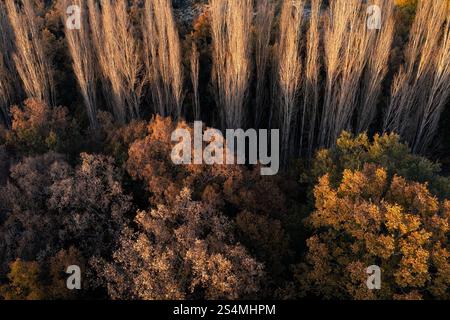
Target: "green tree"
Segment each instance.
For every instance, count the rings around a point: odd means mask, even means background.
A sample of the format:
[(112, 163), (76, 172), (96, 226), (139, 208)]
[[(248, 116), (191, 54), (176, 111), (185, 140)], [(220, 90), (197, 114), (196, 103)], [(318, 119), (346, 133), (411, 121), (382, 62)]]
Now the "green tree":
[(408, 146), (402, 143), (400, 137), (395, 134), (374, 135), (372, 142), (366, 134), (362, 134), (355, 137), (348, 132), (344, 132), (337, 141), (336, 146), (332, 149), (325, 149), (318, 151), (313, 161), (311, 170), (302, 176), (302, 180), (313, 185), (324, 175), (328, 173), (331, 183), (335, 184), (340, 182), (343, 176), (344, 170), (361, 170), (365, 164), (373, 164), (382, 167), (386, 170), (389, 177), (396, 175), (401, 176), (409, 180), (424, 183), (429, 183), (429, 188), (432, 193), (441, 198), (450, 198), (450, 179), (440, 175), (441, 169), (440, 165), (418, 155), (412, 154)]

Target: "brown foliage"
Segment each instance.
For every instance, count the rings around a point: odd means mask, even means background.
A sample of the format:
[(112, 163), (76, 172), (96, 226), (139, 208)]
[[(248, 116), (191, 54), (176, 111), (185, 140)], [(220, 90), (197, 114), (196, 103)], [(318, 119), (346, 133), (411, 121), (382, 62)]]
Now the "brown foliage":
[[(288, 245), (288, 238), (281, 223), (287, 216), (287, 200), (278, 186), (281, 181), (272, 177), (261, 176), (258, 167), (252, 170), (243, 166), (213, 165), (174, 165), (170, 157), (173, 144), (170, 140), (171, 134), (175, 128), (184, 128), (192, 132), (191, 128), (185, 123), (176, 124), (167, 118), (156, 117), (149, 123), (147, 136), (143, 139), (137, 140), (130, 146), (128, 160), (126, 164), (127, 171), (133, 178), (143, 182), (151, 197), (150, 202), (152, 206), (164, 204), (170, 207), (177, 200), (178, 196), (185, 188), (189, 189), (192, 197), (196, 201), (201, 201), (202, 206), (210, 207), (223, 212), (226, 216), (234, 219), (236, 215), (237, 239), (243, 243), (259, 261), (264, 262), (269, 272), (270, 279), (283, 277), (284, 268), (283, 261), (289, 254)], [(275, 286), (272, 281), (267, 281), (265, 287)], [(261, 290), (261, 296), (268, 292)]]
[(109, 294), (114, 299), (187, 299), (191, 298), (222, 299), (250, 298), (258, 292), (263, 275), (263, 266), (249, 256), (244, 247), (235, 243), (232, 234), (232, 224), (226, 217), (209, 205), (191, 200), (189, 189), (183, 189), (170, 206), (160, 205), (155, 209), (148, 212), (139, 212), (136, 219), (141, 231), (133, 235), (126, 232), (122, 235), (120, 248), (113, 254), (113, 261), (109, 263), (96, 259), (91, 261), (105, 280)]
[(49, 150), (59, 152), (64, 151), (68, 151), (69, 145), (73, 152), (78, 141), (74, 141), (77, 137), (78, 132), (76, 122), (70, 120), (68, 109), (64, 107), (57, 107), (51, 108), (43, 102), (33, 99), (27, 99), (24, 103), (23, 107), (15, 106), (11, 107), (11, 114), (12, 122), (11, 131), (6, 132), (6, 144), (18, 149), (23, 154), (43, 153)]
[[(261, 212), (275, 212), (281, 215), (285, 211), (284, 204), (284, 197), (269, 176), (260, 176), (258, 168), (250, 170), (242, 166), (212, 165), (175, 165), (170, 158), (173, 144), (171, 140), (171, 134), (177, 128), (189, 129), (193, 137), (193, 129), (183, 122), (176, 124), (169, 119), (157, 116), (149, 123), (145, 139), (136, 140), (130, 147), (126, 167), (131, 177), (144, 181), (148, 190), (152, 195), (151, 202), (160, 204), (172, 202), (185, 186), (192, 191), (194, 199), (201, 199), (205, 201), (222, 205), (226, 201), (240, 208), (247, 208)], [(266, 194), (272, 194), (268, 198)]]
[(131, 209), (131, 198), (124, 194), (121, 185), (121, 171), (114, 167), (110, 157), (81, 154), (81, 164), (75, 170), (61, 156), (53, 153), (48, 153), (41, 156), (26, 158), (11, 168), (8, 183), (1, 188), (0, 203), (4, 213), (0, 225), (0, 255), (1, 259), (0, 272), (5, 270), (8, 262), (19, 258), (29, 261), (37, 260), (44, 262), (66, 246), (75, 244), (86, 258), (94, 254), (102, 255), (112, 250), (118, 235), (126, 220), (126, 215)]

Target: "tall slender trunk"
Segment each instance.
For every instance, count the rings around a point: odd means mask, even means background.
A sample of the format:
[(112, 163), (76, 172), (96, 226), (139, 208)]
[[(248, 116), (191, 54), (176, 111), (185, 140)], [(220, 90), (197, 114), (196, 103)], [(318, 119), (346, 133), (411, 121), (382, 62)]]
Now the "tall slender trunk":
[(278, 120), (281, 131), (281, 150), (283, 162), (286, 164), (292, 150), (292, 145), (295, 132), (296, 120), (295, 120), (298, 113), (297, 107), (299, 91), (301, 87), (301, 77), (302, 67), (300, 53), (301, 40), (300, 37), (301, 33), (304, 4), (303, 0), (294, 1), (290, 0), (285, 0), (283, 3), (280, 22), (280, 32), (276, 55), (277, 63), (278, 107), (277, 114)]
[(199, 52), (197, 46), (194, 41), (192, 46), (190, 58), (191, 74), (191, 79), (193, 90), (194, 97), (193, 101), (194, 107), (194, 119), (197, 120), (201, 120), (201, 114), (199, 96)]
[(30, 98), (40, 99), (49, 105), (55, 105), (55, 89), (53, 79), (53, 73), (51, 67), (50, 54), (44, 50), (44, 42), (42, 31), (38, 21), (38, 17), (34, 7), (30, 0), (21, 0), (21, 6), (16, 6), (15, 0), (5, 0), (6, 9), (13, 32), (15, 37), (14, 40), (16, 51), (13, 56), (15, 66), (22, 83), (25, 94)]
[(255, 21), (255, 58), (256, 82), (254, 124), (256, 128), (260, 127), (264, 111), (266, 100), (268, 98), (266, 92), (266, 80), (270, 54), (270, 44), (271, 32), (274, 18), (275, 8), (273, 4), (268, 0), (258, 0), (257, 11)]
[(210, 10), (213, 45), (213, 80), (215, 92), (215, 99), (221, 113), (222, 123), (222, 127), (227, 128), (239, 128), (243, 127), (245, 123), (246, 105), (251, 76), (252, 64), (251, 58), (252, 50), (250, 38), (253, 14), (253, 0), (210, 0)]
[(97, 58), (102, 76), (101, 76), (103, 91), (106, 99), (113, 112), (116, 119), (119, 123), (124, 123), (128, 120), (140, 117), (140, 104), (142, 96), (143, 81), (140, 48), (128, 11), (128, 6), (124, 1), (100, 0), (101, 9), (94, 0), (89, 0), (88, 5), (90, 22), (93, 40)]
[(145, 6), (144, 21), (142, 25), (144, 40), (144, 48), (146, 73), (150, 86), (154, 107), (156, 112), (163, 116), (167, 116), (171, 115), (177, 118), (181, 117), (183, 100), (184, 99), (183, 86), (184, 78), (183, 73), (181, 47), (178, 31), (175, 22), (171, 5), (169, 0), (145, 0)]
[[(303, 148), (303, 144), (306, 139), (307, 145), (307, 155), (310, 156), (312, 155), (315, 142), (315, 134), (317, 121), (319, 102), (320, 85), (319, 81), (321, 65), (320, 54), (320, 25), (322, 0), (312, 0), (311, 5), (311, 13), (307, 38), (306, 53), (303, 104), (301, 119), (301, 125), (299, 138), (300, 142), (299, 150), (301, 156)], [(306, 129), (308, 130), (308, 134), (306, 134)]]
[(13, 56), (14, 44), (12, 31), (8, 19), (5, 6), (3, 2), (0, 2), (0, 104), (1, 120), (3, 120), (3, 124), (9, 127), (10, 125), (10, 105), (12, 104), (14, 96), (17, 94), (16, 89), (13, 84), (18, 82), (17, 76), (14, 64)]
[(388, 70), (389, 58), (392, 48), (392, 44), (394, 36), (395, 23), (394, 18), (394, 6), (391, 0), (377, 0), (373, 3), (378, 6), (381, 10), (382, 17), (381, 30), (378, 31), (374, 30), (370, 31), (369, 53), (368, 58), (369, 60), (364, 77), (362, 93), (357, 115), (356, 132), (361, 133), (368, 130), (376, 115), (378, 100), (381, 90), (382, 83)]
[(363, 72), (368, 61), (368, 53), (370, 34), (366, 22), (366, 14), (363, 3), (358, 0), (334, 0), (330, 5), (325, 27), (324, 40), (326, 78), (325, 99), (322, 112), (319, 145), (329, 146), (333, 145), (343, 130), (352, 130), (352, 118), (358, 104), (359, 87), (363, 77)]
[(384, 130), (396, 132), (409, 142), (415, 151), (422, 152), (427, 149), (436, 131), (441, 112), (448, 98), (448, 93), (450, 89), (449, 72), (450, 57), (448, 43), (449, 11), (448, 4), (444, 1), (426, 1), (419, 1), (415, 20), (410, 33), (410, 38), (405, 51), (405, 62), (394, 80), (391, 91), (391, 100), (384, 118)]
[[(98, 128), (97, 114), (96, 83), (97, 78), (96, 75), (95, 55), (94, 46), (91, 37), (91, 31), (89, 25), (88, 17), (85, 13), (80, 15), (81, 21), (80, 29), (73, 29), (65, 28), (65, 35), (72, 61), (73, 70), (78, 82), (79, 87), (82, 95), (91, 127)], [(71, 5), (75, 5), (79, 7), (82, 13), (87, 12), (86, 2), (82, 0), (63, 0), (61, 16), (65, 26), (67, 22), (66, 10)]]

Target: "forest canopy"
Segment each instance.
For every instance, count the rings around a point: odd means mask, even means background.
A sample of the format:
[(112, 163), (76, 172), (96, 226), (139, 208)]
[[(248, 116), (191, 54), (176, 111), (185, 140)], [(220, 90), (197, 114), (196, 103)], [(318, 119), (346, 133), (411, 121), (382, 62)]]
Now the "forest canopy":
[[(327, 299), (450, 299), (450, 129), (450, 0), (129, 0), (0, 0), (0, 299)], [(262, 177), (260, 165), (193, 164), (180, 165), (171, 161), (174, 130), (194, 131), (194, 121), (201, 121), (205, 129), (279, 129), (281, 169), (277, 175)], [(80, 290), (68, 290), (66, 269), (71, 265), (79, 266), (83, 276)], [(375, 265), (382, 269), (381, 290), (367, 288), (367, 267)], [(379, 29), (370, 25), (379, 18)]]

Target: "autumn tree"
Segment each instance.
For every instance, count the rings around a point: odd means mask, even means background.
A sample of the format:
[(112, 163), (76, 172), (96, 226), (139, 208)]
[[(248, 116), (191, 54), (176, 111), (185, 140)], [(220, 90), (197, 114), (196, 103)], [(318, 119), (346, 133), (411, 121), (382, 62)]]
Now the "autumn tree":
[(430, 146), (437, 131), (441, 114), (449, 99), (450, 55), (450, 10), (446, 1), (419, 1), (414, 22), (411, 28), (409, 40), (405, 48), (404, 57), (405, 61), (393, 81), (391, 91), (391, 98), (384, 117), (383, 130), (401, 134), (410, 144), (415, 152), (424, 153)]
[[(172, 132), (176, 129), (187, 129), (193, 137), (193, 128), (185, 122), (174, 123), (170, 118), (162, 118), (156, 115), (147, 127), (147, 133), (144, 139), (139, 139), (130, 145), (126, 167), (127, 171), (133, 179), (145, 182), (147, 190), (151, 193), (151, 203), (163, 204), (173, 201), (183, 188), (188, 187), (192, 192), (193, 198), (208, 201), (222, 206), (227, 202), (240, 208), (257, 209), (264, 213), (271, 212), (285, 212), (283, 196), (276, 184), (276, 178), (260, 175), (259, 168), (249, 169), (242, 165), (226, 165), (216, 164), (212, 165), (200, 164), (176, 165), (171, 158), (172, 150), (175, 144), (171, 140)], [(272, 197), (265, 197), (269, 192)]]
[(19, 258), (25, 261), (37, 261), (40, 267), (53, 271), (46, 277), (55, 278), (55, 267), (62, 264), (57, 261), (67, 260), (60, 251), (75, 246), (76, 252), (67, 251), (68, 258), (79, 256), (81, 261), (94, 255), (107, 257), (113, 249), (122, 228), (126, 225), (127, 217), (132, 208), (131, 199), (121, 188), (122, 171), (114, 166), (112, 158), (96, 155), (82, 154), (80, 164), (75, 168), (68, 164), (62, 155), (48, 153), (43, 155), (26, 158), (11, 167), (7, 184), (0, 189), (0, 205), (2, 209), (2, 218), (0, 222), (0, 274), (9, 270), (8, 263)]
[[(319, 181), (314, 190), (315, 210), (306, 221), (313, 234), (307, 241), (307, 250), (305, 262), (297, 266), (296, 279), (301, 284), (304, 291), (324, 298), (357, 299), (422, 299), (433, 298), (448, 299), (450, 295), (450, 253), (448, 249), (448, 243), (450, 216), (450, 204), (447, 200), (439, 201), (428, 189), (427, 185), (409, 181), (397, 174), (390, 178), (386, 170), (373, 164), (367, 164), (359, 170), (344, 170), (342, 179), (335, 187), (330, 179), (330, 175), (324, 175)], [(378, 265), (382, 271), (381, 290), (369, 290), (366, 284), (367, 277), (366, 268), (372, 265)]]
[(296, 118), (298, 114), (298, 102), (297, 100), (301, 86), (302, 72), (302, 63), (300, 55), (300, 48), (302, 44), (302, 20), (304, 16), (304, 1), (294, 1), (284, 0), (282, 6), (279, 25), (279, 39), (275, 49), (276, 53), (275, 63), (276, 65), (275, 75), (276, 83), (276, 94), (277, 98), (273, 103), (274, 112), (278, 120), (277, 124), (281, 130), (281, 145), (282, 159), (285, 164), (290, 155), (291, 148), (295, 134), (295, 128), (297, 127)]
[[(128, 4), (122, 1), (101, 0), (99, 4), (94, 1), (88, 1), (87, 4), (93, 46), (90, 44), (86, 44), (88, 47), (82, 50), (83, 54), (86, 50), (91, 50), (95, 48), (93, 54), (98, 62), (102, 77), (100, 79), (102, 83), (103, 91), (107, 104), (109, 105), (117, 121), (123, 125), (128, 120), (136, 119), (140, 117), (140, 103), (142, 96), (142, 91), (144, 80), (142, 76), (142, 57), (135, 27), (132, 23), (129, 11)], [(85, 57), (83, 61), (86, 63), (88, 58), (94, 59), (91, 57)], [(91, 85), (95, 84), (91, 78)], [(78, 76), (80, 71), (76, 71)]]
[(256, 12), (254, 24), (254, 38), (255, 46), (254, 50), (256, 82), (254, 122), (256, 128), (261, 125), (263, 115), (265, 112), (265, 105), (269, 99), (267, 92), (267, 77), (271, 60), (270, 61), (271, 48), (270, 43), (271, 37), (271, 33), (275, 16), (275, 5), (268, 0), (258, 1), (256, 8)]
[(73, 171), (67, 173), (64, 179), (60, 178), (49, 187), (50, 195), (47, 200), (48, 208), (57, 214), (64, 215), (60, 220), (61, 224), (59, 234), (63, 240), (77, 243), (77, 247), (87, 256), (95, 254), (104, 254), (108, 253), (126, 222), (126, 214), (132, 210), (131, 197), (124, 194), (121, 183), (123, 172), (114, 166), (112, 158), (99, 155), (81, 154), (81, 164)]
[(22, 82), (23, 88), (28, 98), (33, 98), (41, 100), (50, 105), (55, 104), (55, 88), (54, 77), (51, 58), (51, 50), (46, 45), (46, 32), (42, 18), (40, 14), (42, 10), (30, 0), (22, 0), (18, 6), (14, 0), (6, 0), (5, 3), (9, 19), (14, 35), (14, 42), (16, 50), (13, 57), (18, 74)]
[(210, 14), (212, 45), (213, 72), (212, 79), (216, 104), (220, 112), (221, 122), (222, 128), (241, 128), (245, 125), (246, 109), (246, 105), (252, 72), (252, 53), (251, 32), (253, 13), (253, 1), (247, 0), (210, 0), (209, 4), (210, 8)]
[(98, 112), (99, 129), (94, 137), (90, 137), (93, 144), (98, 145), (95, 149), (99, 152), (104, 153), (113, 157), (116, 163), (121, 164), (125, 163), (128, 158), (128, 148), (136, 141), (145, 138), (147, 131), (147, 122), (143, 120), (133, 120), (129, 123), (125, 125), (120, 125), (115, 122), (113, 117), (110, 113), (103, 111)]
[(0, 273), (6, 274), (9, 269), (9, 262), (14, 261), (18, 258), (28, 261), (35, 261), (37, 256), (52, 256), (60, 247), (62, 242), (58, 239), (59, 229), (58, 216), (49, 212), (46, 203), (50, 192), (49, 187), (53, 184), (54, 180), (64, 176), (70, 169), (62, 156), (52, 153), (26, 158), (11, 167), (7, 184), (1, 187), (0, 202), (2, 209), (2, 217), (0, 225), (0, 254), (1, 258)]
[(445, 198), (450, 196), (450, 179), (441, 175), (441, 168), (439, 164), (431, 161), (423, 157), (413, 154), (406, 144), (402, 143), (400, 136), (392, 134), (375, 135), (372, 140), (365, 134), (354, 136), (348, 132), (344, 132), (337, 141), (336, 146), (330, 149), (322, 149), (317, 152), (310, 171), (302, 176), (302, 181), (314, 185), (323, 175), (328, 174), (331, 181), (337, 183), (341, 181), (345, 169), (354, 170), (360, 170), (368, 163), (383, 167), (391, 177), (396, 174), (409, 180), (424, 183), (428, 182), (430, 191), (441, 198)]
[(174, 16), (171, 1), (165, 0), (156, 0), (150, 1), (146, 0), (144, 3), (144, 10), (143, 19), (141, 27), (143, 36), (143, 53), (146, 77), (148, 82), (152, 97), (154, 112), (163, 116), (172, 116), (177, 118), (181, 118), (184, 95), (183, 91), (184, 73), (182, 63), (182, 55), (179, 35), (177, 25)]
[(36, 261), (29, 262), (18, 259), (10, 264), (10, 271), (7, 275), (9, 282), (4, 285), (0, 285), (0, 297), (6, 300), (38, 300), (43, 298), (42, 284), (40, 280), (40, 270), (39, 265)]
[(11, 109), (11, 115), (12, 121), (11, 130), (6, 133), (6, 144), (25, 155), (44, 153), (50, 151), (71, 153), (77, 151), (77, 145), (80, 145), (80, 134), (77, 122), (69, 115), (69, 110), (65, 107), (50, 107), (45, 103), (39, 100), (33, 99), (27, 99), (22, 106), (13, 106)]
[[(66, 26), (65, 33), (67, 43), (73, 63), (72, 64), (73, 71), (77, 79), (78, 84), (84, 103), (89, 121), (92, 128), (97, 128), (98, 124), (97, 115), (97, 104), (96, 89), (97, 74), (94, 61), (95, 55), (94, 47), (90, 34), (89, 23), (87, 14), (81, 14), (80, 29), (72, 30)], [(86, 11), (87, 5), (79, 0), (76, 2), (63, 1), (61, 5), (61, 12), (63, 23), (66, 23), (67, 17), (66, 13), (70, 5), (77, 5), (81, 10)]]
[(137, 140), (130, 145), (126, 167), (127, 171), (134, 180), (143, 184), (150, 196), (148, 203), (152, 206), (173, 204), (183, 189), (188, 188), (194, 201), (200, 201), (205, 205), (211, 206), (236, 222), (237, 232), (237, 239), (249, 249), (260, 261), (265, 263), (269, 280), (265, 283), (273, 287), (272, 279), (283, 277), (285, 259), (289, 256), (289, 238), (282, 223), (288, 219), (288, 201), (280, 186), (285, 181), (280, 177), (261, 176), (259, 167), (251, 168), (240, 165), (219, 165), (195, 164), (175, 165), (170, 157), (174, 144), (171, 140), (171, 133), (178, 128), (184, 128), (193, 134), (191, 126), (184, 122), (175, 123), (168, 118), (155, 117), (148, 125), (145, 138)]
[[(68, 266), (73, 265), (81, 266), (83, 275), (85, 270), (84, 265), (84, 260), (79, 251), (72, 246), (67, 250), (61, 250), (47, 261), (41, 264), (37, 261), (24, 261), (17, 259), (9, 264), (10, 270), (7, 276), (7, 281), (4, 285), (0, 285), (0, 297), (6, 300), (26, 300), (59, 299), (74, 299), (80, 296), (81, 290), (68, 290), (66, 282), (68, 275), (66, 272)], [(81, 288), (85, 288), (83, 284)]]
[(96, 267), (106, 283), (110, 297), (114, 299), (191, 299), (195, 298), (218, 299), (233, 299), (255, 297), (258, 292), (264, 274), (262, 265), (250, 256), (245, 248), (235, 242), (233, 238), (233, 223), (210, 205), (200, 202), (192, 201), (190, 191), (184, 188), (171, 205), (159, 205), (155, 210), (139, 212), (135, 220), (140, 230), (136, 233), (124, 232), (121, 237), (119, 249), (113, 253), (111, 262), (93, 259), (92, 264)]
[[(72, 246), (67, 249), (62, 249), (47, 261), (44, 267), (44, 273), (47, 279), (43, 286), (45, 289), (45, 293), (48, 299), (56, 299), (71, 300), (79, 298), (85, 293), (88, 286), (86, 279), (86, 264), (85, 259), (80, 251)], [(69, 274), (66, 273), (67, 267), (73, 265), (80, 266), (81, 276), (81, 289), (73, 290), (68, 290), (67, 285), (67, 281)]]
[(12, 102), (19, 92), (17, 92), (20, 86), (18, 84), (19, 82), (17, 73), (15, 68), (13, 56), (14, 47), (13, 38), (13, 34), (6, 11), (4, 2), (0, 2), (0, 112), (1, 120), (6, 126), (10, 126), (10, 116), (9, 108)]

